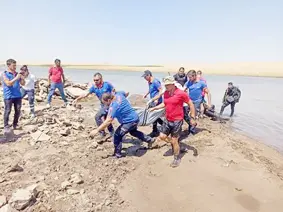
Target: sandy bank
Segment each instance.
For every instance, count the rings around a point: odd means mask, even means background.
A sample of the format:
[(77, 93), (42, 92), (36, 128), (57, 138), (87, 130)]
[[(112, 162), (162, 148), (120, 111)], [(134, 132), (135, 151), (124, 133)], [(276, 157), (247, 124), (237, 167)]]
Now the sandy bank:
[[(100, 70), (128, 71), (144, 71), (146, 68), (155, 72), (168, 72), (175, 73), (179, 68), (181, 66), (185, 67), (187, 71), (188, 70), (193, 69), (198, 70), (202, 70), (205, 74), (218, 75), (230, 75), (249, 76), (272, 77), (283, 77), (283, 62), (246, 62), (238, 63), (240, 62), (230, 63), (193, 63), (174, 64), (150, 65), (141, 65), (139, 66), (135, 65), (131, 66), (127, 65), (118, 65), (80, 64), (63, 64), (65, 68), (79, 69)], [(34, 66), (49, 66), (53, 64), (42, 64), (26, 63)]]
[[(283, 156), (272, 149), (262, 144), (234, 132), (229, 128), (229, 124), (221, 124), (207, 119), (199, 121), (199, 133), (194, 136), (183, 136), (182, 142), (195, 151), (189, 150), (183, 156), (181, 166), (173, 170), (169, 165), (173, 156), (163, 156), (165, 152), (170, 155), (169, 146), (164, 146), (159, 149), (146, 150), (140, 142), (130, 136), (125, 137), (123, 147), (128, 156), (117, 161), (109, 156), (113, 153), (113, 145), (110, 141), (101, 142), (95, 139), (90, 139), (87, 134), (94, 128), (94, 116), (100, 103), (94, 98), (82, 103), (82, 108), (61, 108), (62, 101), (57, 98), (53, 101), (55, 107), (47, 109), (42, 105), (35, 105), (38, 112), (37, 119), (31, 122), (27, 117), (29, 108), (25, 100), (24, 112), (21, 124), (25, 123), (23, 131), (16, 132), (18, 138), (16, 142), (0, 144), (0, 196), (4, 195), (9, 201), (17, 189), (26, 187), (32, 184), (39, 185), (39, 195), (34, 204), (27, 207), (25, 211), (63, 212), (67, 211), (80, 212), (98, 211), (105, 212), (145, 212), (173, 212), (206, 212), (210, 211), (225, 212), (264, 212), (268, 211), (281, 212), (283, 207)], [(144, 100), (139, 96), (133, 96), (129, 99), (137, 106), (144, 105)], [(23, 168), (23, 171), (12, 171), (16, 163)], [(142, 127), (141, 131), (150, 132), (150, 127)], [(45, 138), (35, 139), (38, 133), (43, 134)], [(77, 176), (74, 183), (72, 179), (73, 175)]]

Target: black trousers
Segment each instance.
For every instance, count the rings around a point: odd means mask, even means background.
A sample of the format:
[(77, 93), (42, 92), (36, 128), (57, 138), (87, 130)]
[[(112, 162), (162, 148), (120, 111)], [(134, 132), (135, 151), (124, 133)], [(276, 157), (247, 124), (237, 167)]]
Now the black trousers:
[(9, 127), (9, 118), (12, 108), (13, 105), (14, 107), (15, 112), (14, 116), (13, 125), (14, 127), (17, 126), (19, 118), (21, 113), (22, 99), (20, 98), (14, 98), (12, 99), (5, 99), (4, 102), (5, 106), (4, 119), (4, 127), (7, 128)]

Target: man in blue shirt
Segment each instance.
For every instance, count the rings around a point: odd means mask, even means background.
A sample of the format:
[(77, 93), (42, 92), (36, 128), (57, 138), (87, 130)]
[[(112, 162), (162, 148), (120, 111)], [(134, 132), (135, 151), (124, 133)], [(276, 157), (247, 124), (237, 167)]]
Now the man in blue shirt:
[(203, 92), (207, 95), (208, 99), (208, 106), (212, 105), (211, 104), (211, 95), (209, 91), (205, 82), (201, 80), (198, 81), (197, 78), (196, 71), (194, 70), (190, 70), (187, 75), (189, 80), (185, 85), (187, 91), (190, 98), (193, 102), (195, 106), (196, 111), (199, 113), (201, 104), (203, 101)]
[(139, 121), (139, 117), (136, 111), (132, 107), (128, 100), (127, 100), (124, 92), (118, 92), (114, 94), (112, 93), (104, 93), (102, 96), (102, 101), (105, 105), (109, 107), (108, 115), (105, 121), (96, 129), (91, 132), (90, 136), (92, 137), (101, 131), (102, 131), (107, 127), (112, 124), (115, 117), (121, 125), (116, 129), (114, 136), (114, 157), (118, 158), (122, 157), (121, 150), (122, 152), (122, 138), (128, 133), (137, 138), (149, 144), (149, 149), (154, 140), (154, 139), (137, 130), (137, 128)]
[[(95, 94), (97, 97), (101, 102), (101, 107), (97, 114), (96, 113), (95, 120), (98, 127), (103, 123), (102, 118), (104, 118), (105, 119), (107, 115), (108, 109), (102, 102), (102, 95), (105, 93), (110, 93), (115, 92), (115, 90), (113, 86), (108, 82), (104, 82), (101, 74), (99, 73), (95, 73), (93, 79), (94, 83), (89, 90), (88, 93), (77, 98), (73, 103), (74, 104), (75, 104), (80, 100), (87, 97), (91, 94)], [(111, 123), (108, 127), (108, 130), (112, 136), (114, 133), (114, 129), (112, 124)], [(103, 138), (106, 134), (104, 130), (100, 131), (100, 133)]]
[[(162, 103), (162, 95), (163, 93), (161, 83), (158, 79), (154, 78), (151, 72), (152, 71), (146, 70), (142, 76), (148, 83), (149, 88), (148, 92), (144, 95), (144, 98), (147, 98), (148, 95), (150, 95), (150, 99), (147, 104), (150, 108), (154, 107)], [(159, 117), (153, 124), (153, 131), (148, 135), (152, 137), (157, 137), (159, 134), (157, 127), (158, 122), (162, 127), (163, 122)], [(155, 99), (157, 100), (153, 100), (153, 98)]]
[(4, 102), (5, 106), (4, 119), (4, 126), (5, 132), (9, 132), (9, 118), (11, 111), (13, 105), (14, 105), (15, 113), (14, 115), (13, 126), (14, 129), (21, 129), (18, 125), (18, 121), (20, 116), (22, 101), (22, 95), (20, 89), (20, 85), (25, 85), (25, 81), (21, 73), (17, 73), (16, 70), (16, 61), (12, 59), (7, 59), (6, 64), (8, 69), (4, 72), (2, 76), (3, 82), (2, 81), (3, 86)]

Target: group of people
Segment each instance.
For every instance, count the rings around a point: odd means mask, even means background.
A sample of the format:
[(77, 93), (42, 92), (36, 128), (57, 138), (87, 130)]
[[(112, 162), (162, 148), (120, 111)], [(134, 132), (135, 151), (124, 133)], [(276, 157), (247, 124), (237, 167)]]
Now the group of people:
[[(93, 83), (87, 94), (80, 96), (71, 103), (76, 105), (79, 100), (87, 97), (91, 94), (95, 94), (100, 101), (100, 108), (95, 117), (97, 128), (89, 134), (93, 137), (99, 134), (102, 138), (106, 135), (105, 128), (113, 138), (114, 144), (114, 157), (119, 158), (123, 157), (122, 150), (122, 139), (128, 133), (144, 142), (148, 143), (148, 148), (151, 148), (153, 143), (157, 140), (161, 140), (171, 143), (174, 157), (171, 167), (176, 167), (181, 163), (179, 139), (182, 131), (183, 119), (188, 123), (188, 133), (195, 133), (196, 119), (203, 116), (204, 108), (211, 108), (211, 95), (201, 71), (190, 70), (186, 75), (185, 70), (182, 66), (176, 75), (172, 76), (168, 76), (163, 79), (163, 87), (161, 81), (154, 77), (151, 71), (145, 70), (142, 76), (148, 83), (148, 91), (143, 98), (151, 97), (147, 104), (149, 112), (164, 108), (166, 116), (162, 119), (158, 118), (153, 124), (152, 132), (148, 135), (138, 130), (139, 116), (128, 100), (127, 101), (128, 92), (120, 91), (116, 91), (115, 87), (110, 83), (103, 80), (103, 76), (99, 73), (95, 73), (93, 79)], [(12, 105), (14, 105), (15, 113), (13, 124), (14, 130), (19, 128), (18, 122), (20, 115), (22, 97), (28, 95), (31, 117), (35, 117), (34, 106), (34, 84), (36, 80), (34, 75), (30, 74), (27, 66), (22, 66), (19, 73), (16, 72), (16, 61), (10, 58), (7, 62), (7, 69), (2, 75), (5, 108), (4, 119), (4, 126), (7, 131), (10, 127), (8, 123)], [(50, 107), (52, 97), (56, 89), (58, 89), (65, 104), (68, 104), (64, 91), (64, 85), (65, 79), (60, 59), (56, 59), (54, 67), (50, 68), (48, 80), (50, 84), (50, 89), (47, 100), (47, 106)], [(240, 100), (241, 91), (230, 83), (225, 93), (221, 110), (221, 115), (227, 105), (231, 104), (231, 116), (233, 115), (235, 104)], [(115, 131), (112, 123), (115, 118), (119, 121), (120, 125)]]

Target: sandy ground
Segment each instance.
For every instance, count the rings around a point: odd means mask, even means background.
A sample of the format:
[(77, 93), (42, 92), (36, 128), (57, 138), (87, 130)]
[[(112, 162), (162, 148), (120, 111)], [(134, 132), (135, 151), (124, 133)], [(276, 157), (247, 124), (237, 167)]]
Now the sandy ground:
[[(83, 109), (57, 107), (39, 112), (37, 120), (24, 126), (24, 130), (16, 132), (18, 139), (14, 142), (0, 144), (0, 196), (4, 195), (9, 202), (12, 195), (18, 188), (25, 188), (32, 184), (38, 184), (40, 193), (34, 204), (30, 204), (24, 211), (35, 212), (55, 211), (62, 212), (70, 211), (75, 212), (91, 212), (95, 211), (110, 212), (170, 212), (192, 212), (281, 212), (283, 208), (283, 156), (274, 150), (247, 137), (231, 131), (229, 123), (223, 124), (205, 119), (199, 121), (199, 133), (194, 136), (183, 134), (181, 142), (189, 148), (188, 152), (183, 155), (181, 165), (173, 170), (169, 165), (172, 160), (169, 146), (164, 146), (158, 149), (148, 150), (137, 140), (129, 136), (126, 137), (123, 146), (128, 157), (117, 160), (110, 157), (113, 151), (113, 146), (111, 142), (98, 143), (98, 139), (89, 139), (88, 134), (95, 124), (93, 118), (98, 102), (83, 103)], [(66, 124), (51, 123), (47, 124), (44, 118), (53, 115), (57, 114), (68, 123), (75, 124), (82, 118), (84, 129), (74, 129), (70, 126), (70, 134), (63, 136), (60, 130), (68, 128)], [(35, 142), (31, 131), (34, 127), (50, 136), (50, 139)], [(82, 183), (69, 183), (67, 187), (62, 186), (75, 174), (81, 176)], [(24, 169), (21, 171), (8, 171), (16, 164)], [(134, 97), (130, 99), (137, 107), (143, 102)], [(142, 127), (141, 131), (150, 132), (150, 127)], [(29, 122), (24, 115), (21, 123)], [(60, 105), (61, 101), (53, 103)], [(37, 105), (37, 109), (43, 108)], [(25, 105), (25, 110), (29, 109)]]

